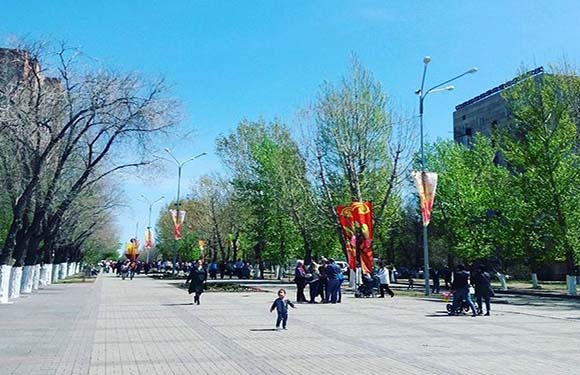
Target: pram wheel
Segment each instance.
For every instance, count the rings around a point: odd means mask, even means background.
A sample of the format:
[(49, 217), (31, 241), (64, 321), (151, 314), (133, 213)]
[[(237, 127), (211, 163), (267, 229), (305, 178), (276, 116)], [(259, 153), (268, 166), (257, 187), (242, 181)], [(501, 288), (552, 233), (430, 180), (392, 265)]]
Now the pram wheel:
[(452, 304), (448, 303), (446, 306), (446, 309), (448, 313), (451, 313), (452, 311)]

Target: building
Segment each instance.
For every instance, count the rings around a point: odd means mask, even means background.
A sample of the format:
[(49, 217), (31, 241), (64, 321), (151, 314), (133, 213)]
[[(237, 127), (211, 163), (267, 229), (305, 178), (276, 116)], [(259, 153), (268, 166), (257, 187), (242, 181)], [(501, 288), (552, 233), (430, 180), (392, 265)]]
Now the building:
[(27, 51), (16, 49), (0, 48), (0, 83), (5, 85), (16, 80), (19, 81), (31, 76), (31, 73), (35, 72), (40, 75), (40, 66), (36, 59), (30, 57), (29, 53)]
[(465, 145), (471, 145), (474, 135), (478, 133), (489, 136), (494, 128), (505, 126), (509, 120), (510, 116), (506, 102), (501, 94), (506, 89), (529, 77), (541, 77), (544, 73), (543, 67), (539, 67), (515, 78), (510, 81), (489, 90), (467, 101), (456, 106), (453, 115), (453, 132), (455, 142)]

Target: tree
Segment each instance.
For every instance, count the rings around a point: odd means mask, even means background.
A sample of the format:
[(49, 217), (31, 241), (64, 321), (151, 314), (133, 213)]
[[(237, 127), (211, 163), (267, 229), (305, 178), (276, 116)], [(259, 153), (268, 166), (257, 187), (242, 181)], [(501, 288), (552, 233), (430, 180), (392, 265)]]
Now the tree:
[(82, 193), (116, 171), (148, 164), (141, 152), (152, 134), (161, 132), (175, 122), (174, 101), (168, 98), (162, 79), (151, 83), (134, 74), (121, 74), (103, 70), (79, 72), (80, 62), (75, 51), (62, 46), (56, 51), (55, 77), (47, 77), (47, 64), (41, 69), (42, 49), (16, 50), (14, 54), (17, 74), (10, 75), (0, 86), (0, 101), (5, 103), (0, 112), (1, 141), (7, 144), (6, 151), (17, 152), (22, 156), (13, 179), (8, 179), (7, 184), (15, 193), (11, 198), (12, 218), (0, 256), (0, 263), (5, 264), (14, 256), (19, 266), (26, 257), (27, 251), (38, 253), (29, 260), (35, 264), (39, 258), (38, 249), (42, 248), (49, 264), (56, 248), (54, 242), (67, 212)]
[[(346, 249), (335, 207), (339, 204), (349, 203), (353, 201), (372, 201), (375, 207), (374, 214), (375, 239), (379, 238), (386, 242), (390, 228), (396, 220), (400, 201), (398, 194), (404, 176), (408, 171), (409, 163), (404, 158), (410, 150), (410, 139), (402, 131), (397, 138), (393, 137), (393, 111), (388, 105), (388, 99), (381, 86), (373, 77), (371, 73), (354, 60), (348, 77), (343, 78), (338, 86), (325, 82), (322, 86), (319, 98), (314, 107), (315, 125), (315, 143), (313, 147), (315, 151), (317, 185), (322, 194), (324, 207), (328, 220), (332, 222), (346, 257)], [(405, 120), (398, 125), (407, 124)]]
[(511, 120), (505, 130), (497, 132), (496, 139), (514, 178), (515, 183), (522, 195), (522, 201), (527, 201), (526, 214), (529, 224), (527, 230), (530, 235), (530, 245), (528, 249), (533, 256), (533, 268), (544, 262), (545, 258), (539, 256), (543, 251), (552, 252), (565, 259), (568, 275), (574, 274), (580, 250), (580, 231), (578, 206), (580, 202), (580, 189), (577, 183), (580, 172), (580, 157), (578, 153), (579, 140), (578, 125), (580, 121), (577, 104), (580, 91), (580, 80), (575, 72), (569, 70), (527, 79), (505, 92), (504, 96), (508, 104)]

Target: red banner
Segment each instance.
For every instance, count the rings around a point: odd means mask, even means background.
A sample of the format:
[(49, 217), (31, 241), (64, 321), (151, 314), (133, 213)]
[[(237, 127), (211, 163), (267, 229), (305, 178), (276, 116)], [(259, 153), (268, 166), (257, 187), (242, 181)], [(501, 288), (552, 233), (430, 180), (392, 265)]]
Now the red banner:
[(153, 242), (152, 233), (150, 229), (147, 229), (145, 232), (145, 243), (144, 247), (149, 250), (153, 248)]
[(168, 210), (170, 211), (174, 225), (174, 231), (175, 239), (178, 240), (182, 238), (181, 230), (185, 217), (185, 211), (180, 210), (178, 215), (177, 211), (173, 209)]
[(413, 173), (418, 191), (420, 199), (421, 212), (422, 216), (422, 221), (424, 226), (428, 226), (431, 216), (437, 184), (438, 177), (437, 173), (429, 172), (423, 172), (415, 171)]
[(338, 206), (337, 211), (341, 224), (344, 238), (345, 236), (347, 250), (349, 267), (353, 270), (356, 266), (357, 249), (359, 251), (361, 266), (363, 273), (367, 274), (372, 272), (373, 266), (372, 237), (372, 225), (373, 215), (371, 202), (353, 202), (348, 206)]
[(339, 218), (343, 235), (345, 240), (347, 253), (349, 268), (353, 270), (356, 268), (356, 251), (355, 247), (351, 243), (351, 239), (354, 234), (352, 222), (352, 211), (350, 206), (337, 206), (337, 211)]

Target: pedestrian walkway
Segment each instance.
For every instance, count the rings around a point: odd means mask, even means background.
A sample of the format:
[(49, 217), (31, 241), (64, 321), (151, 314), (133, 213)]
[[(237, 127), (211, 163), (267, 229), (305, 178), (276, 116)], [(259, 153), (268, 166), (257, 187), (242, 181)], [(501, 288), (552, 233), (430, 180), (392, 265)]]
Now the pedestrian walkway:
[(0, 374), (267, 374), (307, 374), (330, 371), (334, 373), (351, 372), (372, 374), (385, 371), (403, 374), (522, 374), (527, 373), (576, 374), (580, 365), (580, 310), (573, 300), (558, 305), (530, 303), (495, 305), (492, 317), (446, 317), (444, 303), (404, 297), (381, 299), (356, 299), (348, 294), (340, 305), (300, 305), (290, 312), (289, 331), (274, 332), (275, 314), (268, 311), (275, 294), (262, 292), (234, 293), (207, 293), (202, 296), (202, 306), (193, 306), (187, 293), (170, 280), (155, 280), (142, 276), (123, 281), (111, 275), (101, 275), (95, 283), (53, 285), (12, 305), (0, 305)]

